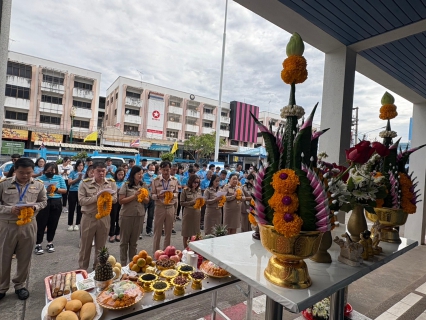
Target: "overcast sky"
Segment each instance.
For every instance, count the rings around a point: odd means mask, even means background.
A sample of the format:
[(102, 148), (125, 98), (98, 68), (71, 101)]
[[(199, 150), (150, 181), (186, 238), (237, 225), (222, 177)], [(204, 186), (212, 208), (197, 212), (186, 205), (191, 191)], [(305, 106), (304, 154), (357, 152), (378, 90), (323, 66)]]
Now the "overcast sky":
[[(218, 100), (225, 0), (141, 0), (137, 1), (123, 0), (106, 1), (94, 0), (89, 1), (77, 0), (13, 0), (12, 11), (10, 50), (97, 71), (102, 72), (101, 95), (105, 95), (106, 88), (120, 75)], [(228, 102), (234, 100), (242, 101), (276, 113), (288, 103), (289, 87), (280, 80), (281, 64), (285, 57), (285, 48), (291, 35), (236, 3), (229, 1), (223, 92), (223, 100)], [(387, 89), (357, 73), (355, 84), (354, 106), (359, 106), (359, 134), (379, 128), (386, 123), (378, 118), (381, 97)], [(297, 104), (303, 106), (308, 114), (317, 101), (321, 103), (324, 62), (324, 54), (307, 44), (304, 56), (308, 62), (309, 77), (305, 83), (298, 86), (296, 98)], [(404, 141), (408, 140), (409, 119), (412, 113), (412, 104), (394, 94), (399, 115), (392, 123), (392, 127)], [(376, 138), (380, 129), (368, 133), (370, 139)], [(313, 123), (320, 124), (320, 109)]]

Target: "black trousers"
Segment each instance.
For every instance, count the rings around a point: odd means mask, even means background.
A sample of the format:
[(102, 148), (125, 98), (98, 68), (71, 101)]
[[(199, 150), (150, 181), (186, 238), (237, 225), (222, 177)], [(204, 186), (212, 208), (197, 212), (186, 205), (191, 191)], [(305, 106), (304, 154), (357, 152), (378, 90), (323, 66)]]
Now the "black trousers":
[(179, 193), (178, 199), (178, 203), (177, 212), (176, 216), (179, 217), (181, 208), (182, 208), (181, 205), (180, 194), (182, 193)]
[(62, 198), (55, 198), (53, 199), (48, 199), (46, 208), (45, 208), (38, 213), (36, 217), (37, 225), (37, 237), (36, 244), (41, 244), (43, 241), (44, 231), (47, 226), (47, 241), (52, 242), (54, 238), (62, 210)]
[(118, 202), (112, 205), (112, 209), (110, 215), (111, 220), (109, 234), (110, 237), (120, 235), (119, 217), (119, 213), (121, 208), (121, 206)]
[(81, 220), (82, 216), (81, 207), (78, 202), (78, 191), (69, 191), (68, 196), (68, 204), (69, 208), (68, 215), (68, 224), (69, 226), (73, 225), (75, 209), (77, 208), (76, 225), (80, 225)]
[(64, 207), (68, 206), (67, 205), (67, 201), (68, 199), (69, 189), (68, 180), (67, 179), (65, 180), (67, 191), (65, 194), (62, 194), (62, 202)]
[(154, 217), (155, 201), (151, 199), (150, 199), (149, 203), (145, 205), (145, 209), (147, 212), (147, 217), (146, 232), (147, 234), (151, 232), (153, 232), (153, 221)]

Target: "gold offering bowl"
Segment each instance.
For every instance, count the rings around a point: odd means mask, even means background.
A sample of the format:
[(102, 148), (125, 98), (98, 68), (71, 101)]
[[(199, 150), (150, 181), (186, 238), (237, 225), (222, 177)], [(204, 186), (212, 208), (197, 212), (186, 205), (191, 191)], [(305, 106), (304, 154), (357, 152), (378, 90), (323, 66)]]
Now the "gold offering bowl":
[(185, 287), (189, 284), (190, 280), (186, 277), (184, 276), (185, 280), (186, 278), (186, 283), (184, 284), (176, 284), (175, 281), (176, 278), (173, 278), (171, 281), (171, 283), (174, 287), (174, 292), (173, 290), (174, 295), (179, 296), (184, 295), (185, 293)]
[(142, 283), (143, 290), (146, 292), (148, 292), (152, 291), (151, 286), (152, 283), (158, 280), (158, 276), (154, 274), (151, 274), (147, 273), (142, 275), (138, 278), (138, 280), (141, 284)]
[[(165, 281), (161, 280), (151, 283), (150, 288), (151, 286), (151, 291), (154, 291), (153, 300), (157, 301), (161, 301), (165, 300), (165, 291), (167, 291), (170, 287), (169, 283)], [(159, 285), (160, 284), (164, 287), (162, 288), (158, 288), (155, 286)]]
[[(189, 265), (180, 265), (177, 270), (178, 270), (179, 273), (184, 276), (187, 277), (193, 272), (195, 271), (193, 267)], [(187, 271), (182, 270), (182, 268), (189, 268), (187, 269), (191, 268), (191, 270)]]
[(160, 277), (167, 279), (165, 280), (170, 283), (170, 281), (174, 278), (179, 275), (179, 272), (177, 270), (171, 269), (167, 269), (162, 271), (161, 270)]
[(290, 238), (286, 238), (275, 230), (273, 226), (267, 225), (259, 225), (262, 245), (273, 254), (269, 261), (264, 273), (266, 279), (276, 285), (287, 288), (296, 289), (301, 289), (308, 288), (312, 283), (306, 264), (303, 260), (312, 257), (318, 250), (323, 234), (318, 231), (302, 232), (298, 235)]
[(195, 290), (201, 290), (202, 288), (202, 282), (207, 276), (204, 274), (203, 278), (199, 279), (196, 279), (192, 277), (192, 272), (189, 276), (189, 277), (192, 281), (192, 283), (191, 288)]
[(371, 213), (366, 210), (365, 211), (366, 216), (370, 221), (375, 222), (378, 220), (381, 226), (381, 241), (393, 243), (401, 243), (401, 240), (399, 236), (399, 231), (395, 227), (404, 225), (406, 222), (409, 214), (400, 209), (384, 208), (374, 208), (375, 213)]

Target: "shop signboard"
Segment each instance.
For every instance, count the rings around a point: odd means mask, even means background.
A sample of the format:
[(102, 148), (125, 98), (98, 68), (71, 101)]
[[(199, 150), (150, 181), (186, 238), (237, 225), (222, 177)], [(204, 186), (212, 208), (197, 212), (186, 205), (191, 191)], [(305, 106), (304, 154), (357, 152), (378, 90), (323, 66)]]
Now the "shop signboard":
[(2, 145), (1, 152), (2, 155), (7, 155), (18, 154), (23, 155), (24, 153), (25, 144), (24, 142), (6, 141), (2, 141)]
[(3, 128), (2, 131), (2, 137), (3, 139), (22, 140), (28, 140), (28, 132), (27, 130), (13, 129), (7, 128)]
[(33, 131), (31, 134), (31, 141), (33, 142), (37, 141), (50, 142), (54, 142), (59, 143), (63, 142), (63, 135), (59, 134), (46, 133), (36, 132)]

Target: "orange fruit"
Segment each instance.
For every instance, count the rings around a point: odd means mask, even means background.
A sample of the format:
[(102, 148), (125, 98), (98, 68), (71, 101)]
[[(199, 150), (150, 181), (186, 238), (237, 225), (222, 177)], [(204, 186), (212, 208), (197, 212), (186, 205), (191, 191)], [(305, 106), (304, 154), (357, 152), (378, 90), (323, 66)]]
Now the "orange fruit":
[(133, 261), (129, 263), (129, 269), (131, 269), (133, 267), (134, 263)]
[(146, 259), (146, 258), (148, 255), (146, 250), (141, 250), (138, 254), (139, 257), (142, 258)]
[(136, 264), (139, 258), (139, 256), (137, 255), (135, 255), (132, 260), (135, 264)]
[(145, 266), (141, 268), (141, 272), (146, 273), (146, 270), (147, 266)]
[(146, 264), (146, 260), (142, 258), (139, 258), (137, 261), (137, 265), (140, 267), (144, 267)]
[(131, 270), (137, 272), (137, 273), (141, 271), (140, 270), (139, 266), (135, 264), (135, 265), (132, 266)]
[(145, 260), (146, 260), (146, 265), (150, 265), (152, 262), (152, 257), (151, 256), (147, 256)]

